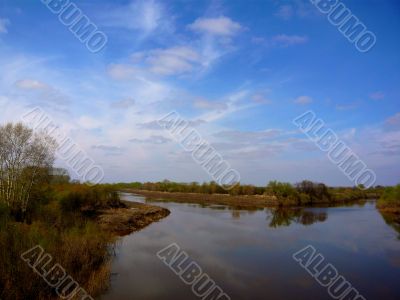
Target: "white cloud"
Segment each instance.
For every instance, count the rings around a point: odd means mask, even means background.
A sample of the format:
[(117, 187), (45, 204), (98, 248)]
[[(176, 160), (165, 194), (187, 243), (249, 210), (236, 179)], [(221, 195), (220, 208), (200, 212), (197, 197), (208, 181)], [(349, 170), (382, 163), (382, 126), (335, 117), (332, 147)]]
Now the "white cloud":
[(391, 126), (399, 127), (400, 129), (400, 112), (398, 113), (397, 113), (393, 116), (389, 117), (386, 121), (386, 125), (387, 124)]
[(201, 109), (210, 110), (225, 110), (229, 107), (228, 106), (226, 103), (219, 101), (209, 101), (205, 99), (201, 98), (200, 99), (196, 99), (194, 102), (194, 107)]
[(285, 48), (290, 46), (299, 45), (306, 43), (308, 41), (308, 37), (306, 36), (292, 35), (282, 34), (278, 34), (280, 35), (276, 35), (271, 38), (257, 37), (259, 36), (252, 37), (252, 43), (253, 43), (259, 46), (272, 47), (281, 47)]
[(10, 23), (10, 21), (9, 20), (4, 18), (0, 18), (0, 34), (4, 34), (8, 33), (8, 28), (7, 28)]
[(265, 95), (261, 93), (257, 93), (252, 96), (252, 100), (256, 103), (261, 104), (270, 104), (273, 102), (267, 98), (266, 97)]
[(105, 145), (99, 144), (101, 145), (93, 145), (91, 148), (95, 150), (99, 150), (104, 152), (107, 156), (113, 156), (120, 155), (122, 154), (124, 149), (120, 147), (115, 146)]
[(256, 106), (257, 104), (248, 104), (248, 102), (241, 104), (243, 100), (248, 99), (249, 95), (249, 90), (240, 90), (222, 98), (220, 102), (226, 103), (228, 109), (220, 110), (212, 110), (200, 116), (200, 119), (210, 122), (216, 121), (225, 117), (228, 115), (235, 113), (242, 110)]
[(14, 83), (14, 85), (17, 89), (21, 91), (23, 95), (27, 96), (28, 94), (31, 98), (32, 103), (35, 97), (36, 100), (36, 104), (41, 104), (46, 103), (46, 105), (55, 105), (54, 109), (55, 108), (60, 109), (60, 105), (64, 105), (69, 102), (69, 99), (58, 89), (39, 80), (29, 79), (22, 79), (24, 80), (19, 80)]
[(281, 134), (281, 130), (273, 129), (267, 129), (269, 130), (259, 131), (242, 131), (234, 130), (222, 131), (215, 134), (213, 136), (239, 143), (253, 143), (262, 142), (269, 139), (274, 138), (280, 135)]
[(286, 47), (295, 45), (307, 43), (308, 39), (306, 36), (292, 35), (281, 34), (273, 37), (272, 37), (271, 41), (274, 46)]
[(290, 5), (283, 5), (279, 7), (277, 13), (276, 11), (275, 16), (279, 17), (280, 18), (285, 20), (289, 20), (294, 14), (295, 13), (293, 7)]
[(117, 80), (132, 79), (134, 78), (139, 79), (153, 74), (165, 76), (180, 75), (187, 73), (190, 73), (201, 67), (203, 62), (202, 56), (193, 48), (186, 46), (177, 46), (163, 49), (155, 49), (147, 51), (136, 52), (130, 56), (130, 62), (126, 64), (110, 64), (107, 70), (110, 77)]
[(385, 94), (383, 92), (379, 91), (372, 93), (368, 96), (373, 100), (383, 100), (385, 98)]
[(130, 65), (122, 64), (112, 64), (108, 66), (107, 71), (108, 75), (112, 78), (118, 80), (128, 79), (133, 77), (138, 71), (137, 69)]
[(295, 103), (300, 105), (304, 105), (309, 104), (313, 102), (313, 99), (309, 96), (301, 96), (297, 98), (296, 98), (294, 102)]
[(217, 18), (200, 18), (196, 19), (194, 23), (188, 25), (188, 28), (192, 30), (197, 32), (204, 33), (221, 36), (233, 36), (239, 32), (244, 28), (238, 23), (233, 21), (227, 17), (222, 16)]
[(122, 100), (114, 102), (111, 105), (112, 108), (117, 109), (127, 109), (135, 105), (136, 101), (133, 98), (129, 97)]
[(292, 3), (290, 4), (280, 5), (274, 15), (277, 17), (286, 21), (291, 19), (295, 17), (300, 18), (302, 18), (314, 16), (319, 16), (319, 11), (314, 7), (308, 3), (307, 2), (309, 1), (295, 0), (297, 1), (292, 1)]
[(79, 118), (78, 122), (79, 126), (80, 126), (85, 129), (94, 129), (102, 127), (102, 125), (104, 125), (100, 119), (89, 116), (83, 116)]
[(119, 6), (107, 9), (107, 12), (102, 17), (104, 25), (108, 26), (140, 31), (142, 38), (146, 37), (155, 32), (159, 31), (164, 33), (174, 31), (173, 21), (167, 12), (164, 6), (160, 2), (153, 0), (135, 0), (137, 1), (132, 1), (127, 5)]
[(15, 84), (19, 89), (26, 90), (47, 90), (52, 89), (48, 85), (40, 81), (31, 79), (23, 79), (25, 80), (20, 80), (15, 83)]
[(160, 75), (177, 75), (193, 71), (194, 67), (201, 62), (201, 57), (193, 48), (182, 46), (165, 49), (157, 49), (150, 51), (148, 57), (147, 55), (146, 62), (150, 65), (149, 70), (153, 73)]
[(352, 102), (354, 103), (343, 104), (339, 104), (335, 106), (336, 110), (340, 110), (343, 111), (348, 110), (352, 110), (358, 108), (360, 105), (360, 103), (356, 102)]
[(163, 137), (164, 136), (157, 135), (153, 135), (148, 138), (142, 139), (134, 138), (129, 140), (129, 142), (134, 143), (152, 144), (159, 145), (168, 143), (172, 141), (172, 139)]
[[(161, 121), (161, 125), (160, 125), (158, 121), (159, 120), (154, 120), (152, 121), (151, 121), (143, 123), (137, 123), (136, 126), (141, 129), (154, 130), (163, 130), (165, 129), (161, 126), (163, 124), (162, 123), (166, 123), (168, 122), (163, 122)], [(200, 119), (195, 119), (197, 120), (185, 120), (188, 122), (188, 126), (191, 127), (196, 127), (206, 123), (204, 120)]]

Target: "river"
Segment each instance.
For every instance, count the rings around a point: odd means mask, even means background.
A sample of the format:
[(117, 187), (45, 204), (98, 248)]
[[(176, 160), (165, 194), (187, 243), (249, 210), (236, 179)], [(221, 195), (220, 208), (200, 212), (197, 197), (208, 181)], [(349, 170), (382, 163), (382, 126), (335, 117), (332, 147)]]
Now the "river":
[[(230, 209), (223, 206), (203, 207), (199, 205), (152, 201), (151, 204), (168, 208), (172, 213), (160, 222), (154, 223), (142, 230), (121, 239), (113, 261), (110, 290), (100, 299), (106, 300), (143, 299), (175, 299), (199, 299), (181, 279), (158, 258), (156, 253), (172, 243), (178, 244), (221, 288), (232, 299), (297, 299), (331, 299), (326, 288), (322, 287), (315, 279), (292, 258), (293, 254), (306, 246), (311, 245), (349, 281), (366, 299), (400, 300), (400, 243), (399, 234), (385, 222), (375, 207), (375, 201), (367, 201), (362, 204), (340, 207), (275, 210), (267, 209), (252, 211)], [(133, 201), (145, 201), (143, 197), (122, 193), (122, 199)]]

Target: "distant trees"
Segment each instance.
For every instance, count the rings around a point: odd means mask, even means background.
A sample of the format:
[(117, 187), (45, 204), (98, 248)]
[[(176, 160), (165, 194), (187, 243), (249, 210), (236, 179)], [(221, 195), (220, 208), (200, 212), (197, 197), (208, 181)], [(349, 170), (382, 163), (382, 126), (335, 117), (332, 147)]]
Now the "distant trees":
[(265, 187), (250, 185), (237, 184), (232, 188), (227, 190), (222, 186), (213, 181), (200, 184), (196, 182), (188, 183), (181, 183), (165, 180), (161, 182), (151, 182), (141, 183), (137, 182), (131, 183), (122, 183), (116, 184), (116, 188), (129, 188), (142, 190), (166, 192), (200, 193), (207, 194), (229, 194), (234, 196), (249, 195), (266, 195), (275, 196), (281, 204), (290, 204), (294, 205), (301, 204), (310, 204), (313, 202), (326, 202), (330, 201), (331, 197), (328, 187), (321, 183), (316, 183), (306, 180), (294, 185), (284, 182), (272, 181)]
[(278, 198), (290, 198), (297, 199), (298, 195), (296, 190), (291, 184), (286, 182), (270, 181), (267, 186), (267, 193), (269, 193), (277, 197)]
[(200, 184), (196, 182), (186, 183), (173, 182), (168, 180), (160, 182), (150, 182), (142, 183), (138, 182), (128, 183), (120, 183), (112, 185), (118, 189), (123, 189), (127, 188), (141, 190), (165, 192), (197, 193), (206, 194), (228, 194), (234, 196), (248, 196), (257, 195), (276, 196), (277, 204), (282, 206), (293, 205), (309, 205), (318, 203), (348, 202), (362, 199), (366, 199), (370, 195), (374, 195), (379, 194), (379, 189), (375, 188), (370, 188), (364, 191), (358, 187), (341, 187), (329, 188), (324, 184), (305, 180), (295, 184), (285, 182), (271, 181), (264, 187), (242, 184), (236, 184), (232, 189), (227, 189), (213, 181), (208, 183), (206, 182)]
[(321, 202), (326, 202), (331, 200), (331, 196), (329, 192), (328, 188), (325, 184), (321, 183), (316, 183), (306, 180), (296, 184), (296, 188), (298, 192), (307, 195), (309, 198), (310, 202), (320, 201)]
[(238, 184), (230, 189), (226, 189), (222, 186), (218, 184), (214, 181), (208, 182), (210, 183), (205, 182), (200, 184), (196, 182), (186, 183), (181, 183), (165, 180), (161, 182), (150, 182), (142, 183), (138, 182), (128, 183), (118, 183), (113, 186), (120, 189), (126, 188), (152, 191), (169, 192), (197, 193), (208, 194), (219, 194), (242, 195), (262, 195), (265, 191), (265, 187), (257, 187), (253, 185), (244, 185)]
[(321, 202), (330, 202), (332, 197), (327, 186), (321, 183), (316, 183), (306, 180), (301, 182), (294, 185), (287, 183), (283, 183), (275, 181), (271, 181), (267, 186), (266, 193), (272, 195), (276, 197), (280, 205), (300, 205), (316, 203)]
[(65, 184), (70, 183), (71, 179), (69, 174), (67, 170), (62, 168), (52, 168), (49, 173), (51, 179), (51, 183), (56, 184)]
[(54, 140), (44, 132), (34, 134), (33, 130), (25, 126), (21, 123), (15, 124), (9, 123), (0, 127), (0, 201), (4, 203), (13, 211), (23, 216), (26, 212), (32, 197), (32, 193), (43, 181), (48, 179), (49, 171), (53, 164), (55, 157), (56, 144)]

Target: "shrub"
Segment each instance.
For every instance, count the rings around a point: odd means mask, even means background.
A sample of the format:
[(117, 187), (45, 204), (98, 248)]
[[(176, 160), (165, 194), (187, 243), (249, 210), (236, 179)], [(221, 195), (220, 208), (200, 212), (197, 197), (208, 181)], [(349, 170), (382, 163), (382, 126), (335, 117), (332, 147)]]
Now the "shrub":
[(273, 195), (277, 198), (279, 205), (296, 205), (298, 204), (300, 199), (298, 193), (294, 187), (289, 183), (283, 183), (275, 181), (271, 181), (268, 185), (266, 191), (266, 193), (272, 194)]
[(377, 204), (379, 208), (390, 208), (399, 209), (400, 211), (400, 184), (394, 187), (387, 187), (384, 191)]
[(60, 204), (60, 206), (63, 212), (75, 212), (96, 213), (98, 210), (110, 208), (126, 207), (120, 200), (118, 193), (110, 187), (106, 187), (100, 186), (91, 187), (83, 185), (75, 185), (74, 188), (68, 191), (62, 191), (58, 197)]
[(304, 196), (301, 198), (307, 199), (308, 204), (309, 203), (328, 202), (331, 200), (331, 195), (326, 185), (321, 183), (316, 183), (306, 180), (305, 180), (297, 184), (296, 183), (296, 188), (299, 193), (307, 195), (309, 197), (304, 197)]

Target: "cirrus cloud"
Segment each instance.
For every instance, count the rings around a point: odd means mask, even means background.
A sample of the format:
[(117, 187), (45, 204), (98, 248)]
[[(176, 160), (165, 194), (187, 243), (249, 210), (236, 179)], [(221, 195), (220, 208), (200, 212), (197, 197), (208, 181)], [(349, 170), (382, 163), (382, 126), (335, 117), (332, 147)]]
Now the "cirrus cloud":
[(313, 99), (309, 96), (299, 96), (299, 97), (295, 99), (294, 103), (301, 105), (304, 105), (309, 104), (313, 102)]
[(194, 107), (201, 109), (208, 110), (224, 110), (228, 109), (228, 105), (225, 103), (221, 101), (209, 101), (201, 98), (194, 101)]
[(368, 96), (373, 100), (377, 100), (375, 101), (382, 100), (385, 98), (385, 94), (383, 92), (379, 91), (372, 93)]
[(232, 21), (230, 18), (223, 16), (216, 18), (200, 18), (196, 19), (194, 23), (188, 25), (188, 28), (192, 30), (197, 32), (210, 34), (214, 35), (225, 36), (232, 36), (244, 29), (239, 23)]
[(17, 87), (18, 88), (24, 90), (47, 90), (51, 88), (46, 84), (40, 81), (31, 79), (24, 79), (16, 82), (15, 84)]
[(397, 113), (393, 116), (389, 117), (386, 121), (386, 124), (391, 125), (389, 126), (400, 127), (400, 112), (399, 112)]
[(283, 47), (287, 47), (295, 45), (302, 44), (306, 43), (308, 41), (308, 37), (305, 36), (293, 35), (279, 34), (281, 35), (277, 35), (272, 38), (271, 41), (273, 45)]
[(160, 75), (175, 75), (190, 72), (195, 68), (195, 65), (201, 63), (201, 57), (193, 48), (183, 46), (179, 46), (165, 49), (157, 49), (150, 51), (148, 57), (147, 55), (146, 61), (150, 66), (150, 72)]

